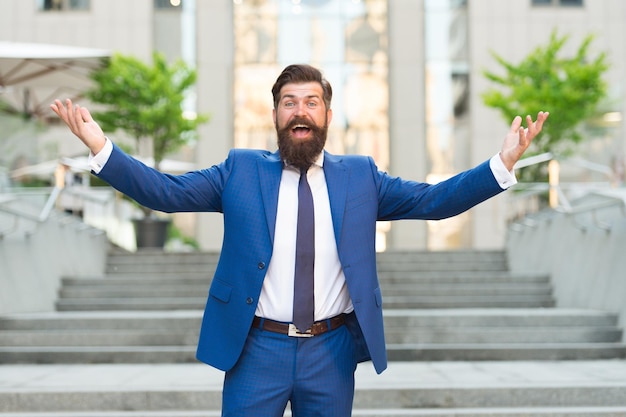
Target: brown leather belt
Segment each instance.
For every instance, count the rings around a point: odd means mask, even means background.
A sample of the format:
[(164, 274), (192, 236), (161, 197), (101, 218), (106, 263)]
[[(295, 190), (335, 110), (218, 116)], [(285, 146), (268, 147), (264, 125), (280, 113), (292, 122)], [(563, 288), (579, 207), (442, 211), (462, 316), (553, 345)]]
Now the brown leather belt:
[(255, 316), (253, 320), (252, 327), (272, 332), (288, 335), (294, 337), (310, 337), (320, 335), (338, 328), (344, 324), (346, 320), (346, 314), (341, 314), (331, 318), (314, 322), (310, 329), (305, 332), (301, 332), (292, 324), (284, 323), (262, 318)]

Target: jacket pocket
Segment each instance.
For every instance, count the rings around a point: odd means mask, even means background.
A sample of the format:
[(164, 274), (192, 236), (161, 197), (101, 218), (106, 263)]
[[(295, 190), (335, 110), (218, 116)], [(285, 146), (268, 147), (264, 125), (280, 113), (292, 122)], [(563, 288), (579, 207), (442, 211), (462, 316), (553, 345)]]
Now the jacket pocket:
[(222, 302), (227, 303), (229, 302), (231, 297), (232, 291), (232, 287), (218, 280), (213, 280), (209, 293), (210, 296)]

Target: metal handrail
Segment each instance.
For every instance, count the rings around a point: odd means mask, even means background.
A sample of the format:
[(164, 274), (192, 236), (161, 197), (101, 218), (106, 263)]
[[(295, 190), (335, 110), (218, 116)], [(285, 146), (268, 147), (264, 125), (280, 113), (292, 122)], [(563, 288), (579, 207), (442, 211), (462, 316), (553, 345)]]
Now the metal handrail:
[(541, 154), (532, 156), (519, 160), (514, 166), (514, 170), (534, 165), (548, 161), (554, 159), (554, 155), (548, 152)]
[[(589, 212), (593, 212), (601, 209), (619, 206), (623, 209), (626, 207), (626, 202), (622, 199), (616, 197), (603, 195), (605, 197), (609, 198), (605, 201), (583, 205), (575, 207), (559, 207), (554, 210), (564, 214), (574, 215)], [(626, 216), (626, 212), (622, 210), (625, 216)]]
[(59, 196), (62, 190), (62, 189), (58, 187), (54, 187), (43, 208), (38, 218), (41, 223), (47, 220), (51, 212), (54, 207)]
[[(10, 193), (0, 194), (0, 214), (6, 213), (0, 234), (0, 239), (10, 235), (23, 235), (27, 237), (34, 233), (37, 229), (53, 215), (58, 201), (63, 204), (62, 195), (69, 195), (74, 196), (70, 203), (75, 203), (79, 201), (85, 205), (82, 214), (82, 221), (76, 222), (77, 216), (64, 215), (59, 219), (63, 224), (72, 223), (73, 227), (92, 229), (94, 233), (106, 233), (111, 242), (133, 251), (134, 239), (132, 233), (132, 224), (129, 219), (132, 214), (133, 207), (125, 204), (124, 200), (115, 197), (117, 192), (111, 187), (76, 186), (72, 187), (58, 188), (48, 187), (36, 189), (30, 188), (13, 188)], [(17, 200), (27, 202), (35, 199), (34, 207), (27, 210), (19, 210), (8, 202)]]
[(13, 225), (6, 229), (0, 231), (0, 239), (13, 233), (18, 229), (20, 218), (37, 224), (45, 222), (48, 219), (61, 192), (61, 188), (54, 187), (48, 197), (44, 206), (39, 215), (34, 215), (21, 210), (17, 210), (7, 206), (8, 203), (18, 200), (14, 195), (5, 196), (0, 202), (0, 212), (2, 212), (13, 216), (14, 220)]
[[(592, 212), (595, 219), (595, 210), (613, 206), (618, 202), (622, 205), (623, 212), (626, 204), (623, 200), (617, 198), (604, 202), (577, 207), (573, 207), (564, 190), (565, 187), (560, 182), (558, 178), (553, 178), (545, 183), (520, 183), (519, 185), (527, 185), (528, 189), (517, 194), (514, 203), (518, 203), (522, 200), (528, 200), (548, 191), (556, 193), (557, 197), (558, 205), (552, 208), (557, 212), (574, 215), (586, 212)], [(588, 161), (578, 157), (562, 160), (563, 163), (570, 163), (578, 166), (593, 172), (600, 173), (610, 178), (612, 171), (610, 167)], [(554, 154), (548, 152), (530, 157), (520, 160), (513, 169), (517, 169), (552, 161), (557, 159)], [(568, 183), (571, 188), (577, 184), (587, 184), (585, 183)], [(514, 221), (513, 217), (519, 217), (519, 212), (509, 220)], [(526, 217), (528, 212), (521, 214)], [(602, 229), (607, 229), (603, 225)]]

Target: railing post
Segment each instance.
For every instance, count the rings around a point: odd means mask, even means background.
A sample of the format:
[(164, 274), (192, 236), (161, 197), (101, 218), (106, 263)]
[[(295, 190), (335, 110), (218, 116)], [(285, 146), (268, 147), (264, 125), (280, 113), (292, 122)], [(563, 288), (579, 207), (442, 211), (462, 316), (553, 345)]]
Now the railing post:
[(558, 161), (555, 159), (549, 160), (548, 167), (549, 189), (549, 204), (551, 208), (556, 208), (559, 204), (559, 194), (558, 190), (559, 184), (560, 166)]

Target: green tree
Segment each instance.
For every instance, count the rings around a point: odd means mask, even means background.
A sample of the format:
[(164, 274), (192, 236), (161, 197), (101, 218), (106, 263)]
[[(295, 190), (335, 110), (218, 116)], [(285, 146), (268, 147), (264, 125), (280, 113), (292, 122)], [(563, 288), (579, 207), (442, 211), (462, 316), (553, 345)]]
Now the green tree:
[[(136, 144), (145, 139), (151, 141), (155, 169), (160, 169), (160, 165), (165, 156), (175, 152), (183, 146), (196, 138), (198, 125), (209, 120), (207, 115), (199, 115), (193, 118), (185, 117), (183, 106), (186, 92), (195, 84), (197, 73), (182, 60), (178, 60), (169, 65), (163, 54), (155, 52), (152, 58), (152, 64), (147, 64), (134, 57), (117, 54), (113, 55), (106, 66), (90, 74), (96, 85), (85, 94), (94, 102), (104, 105), (104, 111), (94, 111), (94, 117), (105, 131), (123, 130), (136, 139)], [(163, 246), (167, 228), (170, 223), (170, 219), (157, 219), (151, 210), (141, 206), (145, 218), (134, 220), (138, 246)]]
[(152, 144), (152, 154), (156, 169), (160, 169), (160, 164), (166, 155), (173, 153), (197, 137), (197, 126), (209, 120), (207, 115), (199, 115), (194, 118), (185, 117), (183, 106), (185, 94), (196, 82), (197, 72), (180, 59), (169, 65), (163, 54), (154, 52), (152, 65), (147, 64), (134, 57), (117, 54), (112, 56), (107, 66), (92, 73), (92, 78), (95, 82), (94, 87), (86, 93), (93, 102), (105, 105), (105, 110), (94, 112), (94, 117), (105, 131), (123, 130), (136, 139), (137, 143), (144, 138), (150, 139)]
[[(574, 56), (565, 58), (559, 55), (569, 36), (559, 37), (554, 30), (546, 47), (538, 47), (517, 65), (511, 63), (492, 51), (492, 55), (504, 69), (504, 75), (498, 75), (494, 72), (483, 71), (485, 77), (500, 87), (487, 90), (482, 96), (484, 102), (487, 106), (498, 109), (506, 121), (510, 121), (517, 115), (533, 115), (542, 110), (548, 111), (553, 115), (544, 126), (541, 135), (534, 140), (528, 155), (550, 152), (558, 156), (570, 154), (577, 143), (581, 142), (584, 138), (580, 131), (580, 125), (595, 114), (597, 104), (607, 95), (607, 86), (602, 77), (608, 66), (605, 53), (600, 53), (594, 58), (589, 57), (589, 48), (594, 36), (589, 35), (585, 38)], [(508, 89), (508, 94), (502, 91)]]

